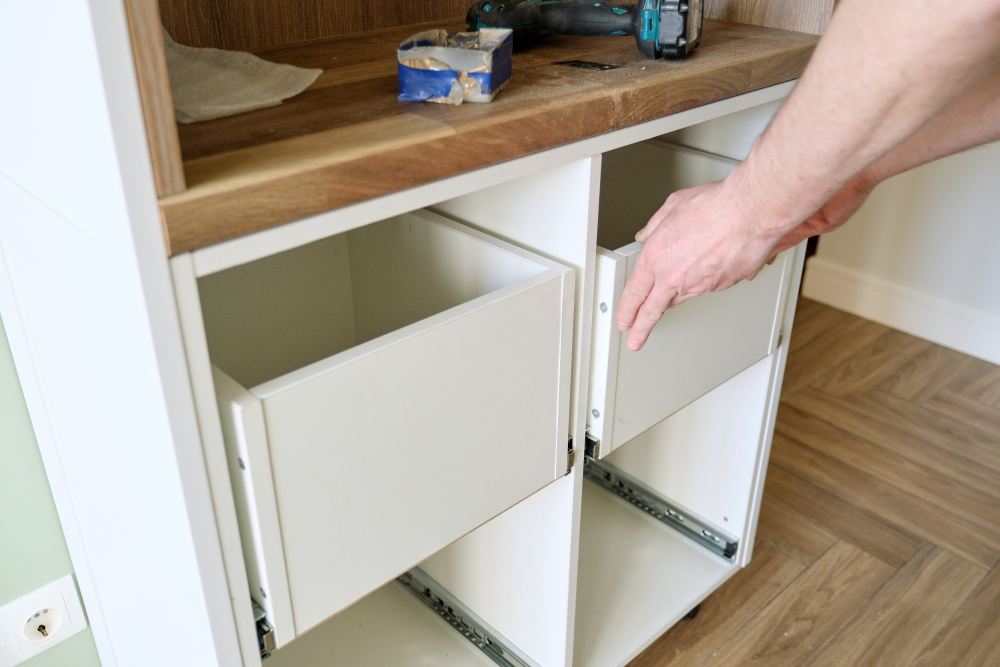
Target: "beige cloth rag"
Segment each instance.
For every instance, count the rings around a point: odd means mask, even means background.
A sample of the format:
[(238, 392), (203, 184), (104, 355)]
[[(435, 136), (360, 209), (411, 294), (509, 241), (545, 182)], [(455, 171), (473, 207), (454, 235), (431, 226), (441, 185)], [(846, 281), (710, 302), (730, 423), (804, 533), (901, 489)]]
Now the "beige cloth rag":
[(284, 100), (303, 92), (322, 73), (323, 69), (307, 69), (284, 64), (273, 63), (246, 52), (227, 51), (213, 48), (196, 48), (177, 44), (164, 29), (163, 34), (172, 95), (177, 121), (184, 124), (213, 119), (278, 105)]

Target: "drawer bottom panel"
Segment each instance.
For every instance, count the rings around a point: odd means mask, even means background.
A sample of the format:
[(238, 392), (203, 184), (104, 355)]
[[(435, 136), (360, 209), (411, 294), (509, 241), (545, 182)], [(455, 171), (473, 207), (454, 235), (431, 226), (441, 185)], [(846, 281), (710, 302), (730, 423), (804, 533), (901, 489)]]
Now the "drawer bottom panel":
[(626, 664), (739, 569), (621, 499), (586, 480), (583, 491), (574, 654), (574, 667), (622, 667)]
[(398, 582), (393, 581), (274, 653), (265, 662), (265, 667), (315, 667), (319, 666), (356, 667), (422, 665), (434, 665), (438, 667), (497, 667), (493, 661), (449, 625)]

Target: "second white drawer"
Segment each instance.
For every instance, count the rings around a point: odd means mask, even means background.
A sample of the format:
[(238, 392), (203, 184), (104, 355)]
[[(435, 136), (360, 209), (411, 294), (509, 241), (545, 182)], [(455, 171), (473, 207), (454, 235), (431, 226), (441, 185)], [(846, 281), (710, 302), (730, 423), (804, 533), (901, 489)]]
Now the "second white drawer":
[(693, 298), (666, 312), (639, 353), (626, 348), (627, 334), (617, 330), (615, 315), (626, 279), (632, 272), (643, 244), (628, 242), (673, 191), (726, 177), (736, 162), (685, 149), (675, 149), (654, 141), (635, 145), (604, 156), (599, 237), (606, 243), (628, 243), (614, 251), (598, 248), (595, 293), (595, 318), (587, 425), (589, 434), (600, 442), (596, 456), (604, 456), (771, 353), (776, 345), (791, 268), (787, 251), (771, 266), (765, 267), (753, 281), (744, 281), (725, 291)]

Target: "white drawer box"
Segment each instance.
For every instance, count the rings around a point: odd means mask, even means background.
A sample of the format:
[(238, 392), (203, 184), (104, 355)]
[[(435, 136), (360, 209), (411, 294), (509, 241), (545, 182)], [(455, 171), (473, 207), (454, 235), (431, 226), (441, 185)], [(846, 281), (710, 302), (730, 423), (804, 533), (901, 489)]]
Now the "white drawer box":
[(572, 270), (426, 211), (396, 217), (199, 280), (202, 303), (252, 591), (274, 628), (279, 647), (566, 473), (574, 280)]
[[(790, 253), (783, 254), (752, 281), (743, 282), (723, 292), (696, 297), (667, 312), (653, 330), (641, 352), (632, 352), (626, 347), (627, 333), (618, 332), (615, 315), (627, 277), (632, 273), (642, 244), (632, 242), (614, 251), (597, 248), (596, 301), (587, 432), (601, 443), (596, 455), (604, 456), (763, 358), (775, 349), (791, 271)], [(599, 241), (620, 241), (633, 237), (672, 191), (724, 178), (736, 163), (693, 151), (676, 150), (653, 141), (606, 154), (602, 175), (602, 197)], [(632, 196), (621, 196), (632, 188)]]

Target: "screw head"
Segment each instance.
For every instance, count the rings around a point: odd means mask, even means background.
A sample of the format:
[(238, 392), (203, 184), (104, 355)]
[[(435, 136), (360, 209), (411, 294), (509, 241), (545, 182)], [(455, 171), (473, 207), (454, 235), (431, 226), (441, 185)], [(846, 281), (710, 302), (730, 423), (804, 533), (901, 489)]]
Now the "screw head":
[(606, 313), (608, 311), (608, 307), (606, 303), (602, 302), (599, 307), (602, 313)]
[(593, 409), (592, 411), (592, 415), (596, 418), (598, 418), (600, 417), (600, 413), (597, 409)]

